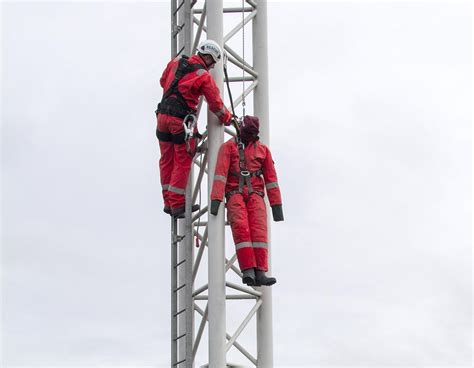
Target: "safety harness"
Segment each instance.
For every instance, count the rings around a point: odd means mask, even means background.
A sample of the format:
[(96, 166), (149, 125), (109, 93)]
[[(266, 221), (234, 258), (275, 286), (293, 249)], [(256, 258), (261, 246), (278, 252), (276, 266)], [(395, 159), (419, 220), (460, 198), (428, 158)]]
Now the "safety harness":
[(257, 171), (253, 172), (248, 171), (246, 164), (245, 156), (244, 151), (244, 143), (240, 140), (240, 136), (236, 136), (236, 141), (238, 149), (239, 155), (239, 172), (230, 172), (229, 175), (235, 176), (239, 178), (239, 185), (238, 189), (230, 191), (225, 193), (226, 200), (228, 201), (231, 196), (238, 193), (243, 194), (243, 188), (246, 184), (248, 191), (248, 195), (255, 193), (264, 198), (264, 193), (262, 192), (253, 190), (251, 183), (251, 177), (255, 177), (262, 176), (263, 172), (262, 168), (258, 169)]
[(189, 56), (183, 55), (180, 59), (177, 69), (175, 73), (175, 77), (172, 83), (168, 89), (163, 95), (161, 102), (158, 105), (155, 113), (160, 113), (182, 118), (189, 114), (196, 114), (195, 110), (189, 107), (186, 101), (178, 89), (178, 83), (185, 75), (197, 70), (204, 69), (206, 68), (199, 64), (190, 64), (188, 60)]
[(196, 153), (191, 150), (190, 143), (190, 139), (195, 137), (200, 139), (203, 136), (194, 130), (197, 124), (196, 111), (189, 107), (183, 96), (178, 89), (178, 82), (187, 74), (200, 69), (205, 69), (205, 67), (199, 64), (190, 64), (188, 60), (189, 56), (183, 55), (180, 59), (177, 69), (175, 73), (175, 77), (169, 88), (163, 95), (161, 102), (159, 103), (155, 112), (156, 114), (160, 113), (180, 118), (183, 118), (183, 132), (177, 134), (173, 134), (165, 132), (156, 131), (157, 138), (161, 141), (168, 142), (172, 142), (175, 144), (182, 144), (186, 143), (186, 149), (192, 156)]

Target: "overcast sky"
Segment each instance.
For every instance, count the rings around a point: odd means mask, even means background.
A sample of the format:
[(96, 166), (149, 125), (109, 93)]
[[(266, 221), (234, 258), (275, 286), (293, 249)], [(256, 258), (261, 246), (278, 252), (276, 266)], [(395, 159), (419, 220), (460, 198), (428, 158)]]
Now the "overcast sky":
[[(356, 366), (472, 366), (471, 128), (472, 74), (472, 3), (452, 1), (430, 2), (270, 2), (268, 6), (271, 146), (283, 194), (285, 222), (272, 224), (273, 274), (279, 281), (273, 288), (274, 346), (275, 367)], [(161, 95), (158, 80), (169, 57), (169, 2), (2, 2), (2, 366), (170, 366), (169, 219), (163, 212), (157, 165), (159, 150), (156, 142), (154, 108)], [(242, 338), (251, 342), (251, 332)]]

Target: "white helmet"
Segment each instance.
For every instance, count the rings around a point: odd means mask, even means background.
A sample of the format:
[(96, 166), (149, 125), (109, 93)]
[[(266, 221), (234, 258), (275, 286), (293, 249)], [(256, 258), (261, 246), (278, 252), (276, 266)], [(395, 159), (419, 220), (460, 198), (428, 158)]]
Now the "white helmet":
[(221, 49), (217, 42), (216, 42), (212, 40), (205, 40), (200, 43), (197, 49), (198, 53), (206, 55), (210, 55), (213, 59), (216, 64), (221, 58)]

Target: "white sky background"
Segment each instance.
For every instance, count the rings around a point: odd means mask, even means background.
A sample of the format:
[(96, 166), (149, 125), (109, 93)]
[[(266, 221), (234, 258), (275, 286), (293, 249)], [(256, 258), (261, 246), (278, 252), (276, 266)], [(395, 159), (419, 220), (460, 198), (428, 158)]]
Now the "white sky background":
[[(270, 2), (269, 7), (269, 42), (271, 145), (283, 193), (285, 222), (272, 225), (273, 271), (279, 282), (273, 287), (274, 351), (276, 367), (353, 366), (471, 366), (472, 355), (471, 146), (472, 56), (472, 10), (469, 2), (348, 2), (319, 3)], [(169, 57), (169, 2), (151, 3), (5, 3), (2, 11), (2, 366), (142, 365), (167, 366), (169, 359), (169, 220), (163, 213), (157, 166), (154, 107), (162, 94), (157, 82)]]

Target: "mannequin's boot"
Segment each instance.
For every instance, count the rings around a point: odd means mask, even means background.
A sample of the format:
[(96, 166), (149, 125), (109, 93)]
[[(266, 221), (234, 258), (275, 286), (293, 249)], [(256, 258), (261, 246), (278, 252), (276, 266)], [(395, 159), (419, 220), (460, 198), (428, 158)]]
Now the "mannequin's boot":
[(257, 269), (255, 269), (255, 282), (256, 280), (255, 286), (270, 286), (276, 283), (276, 278), (272, 277), (268, 277), (265, 275), (265, 271)]
[(256, 284), (255, 274), (255, 270), (254, 268), (250, 268), (242, 271), (243, 275), (242, 277), (242, 281), (243, 283), (249, 285), (247, 286), (252, 286)]

